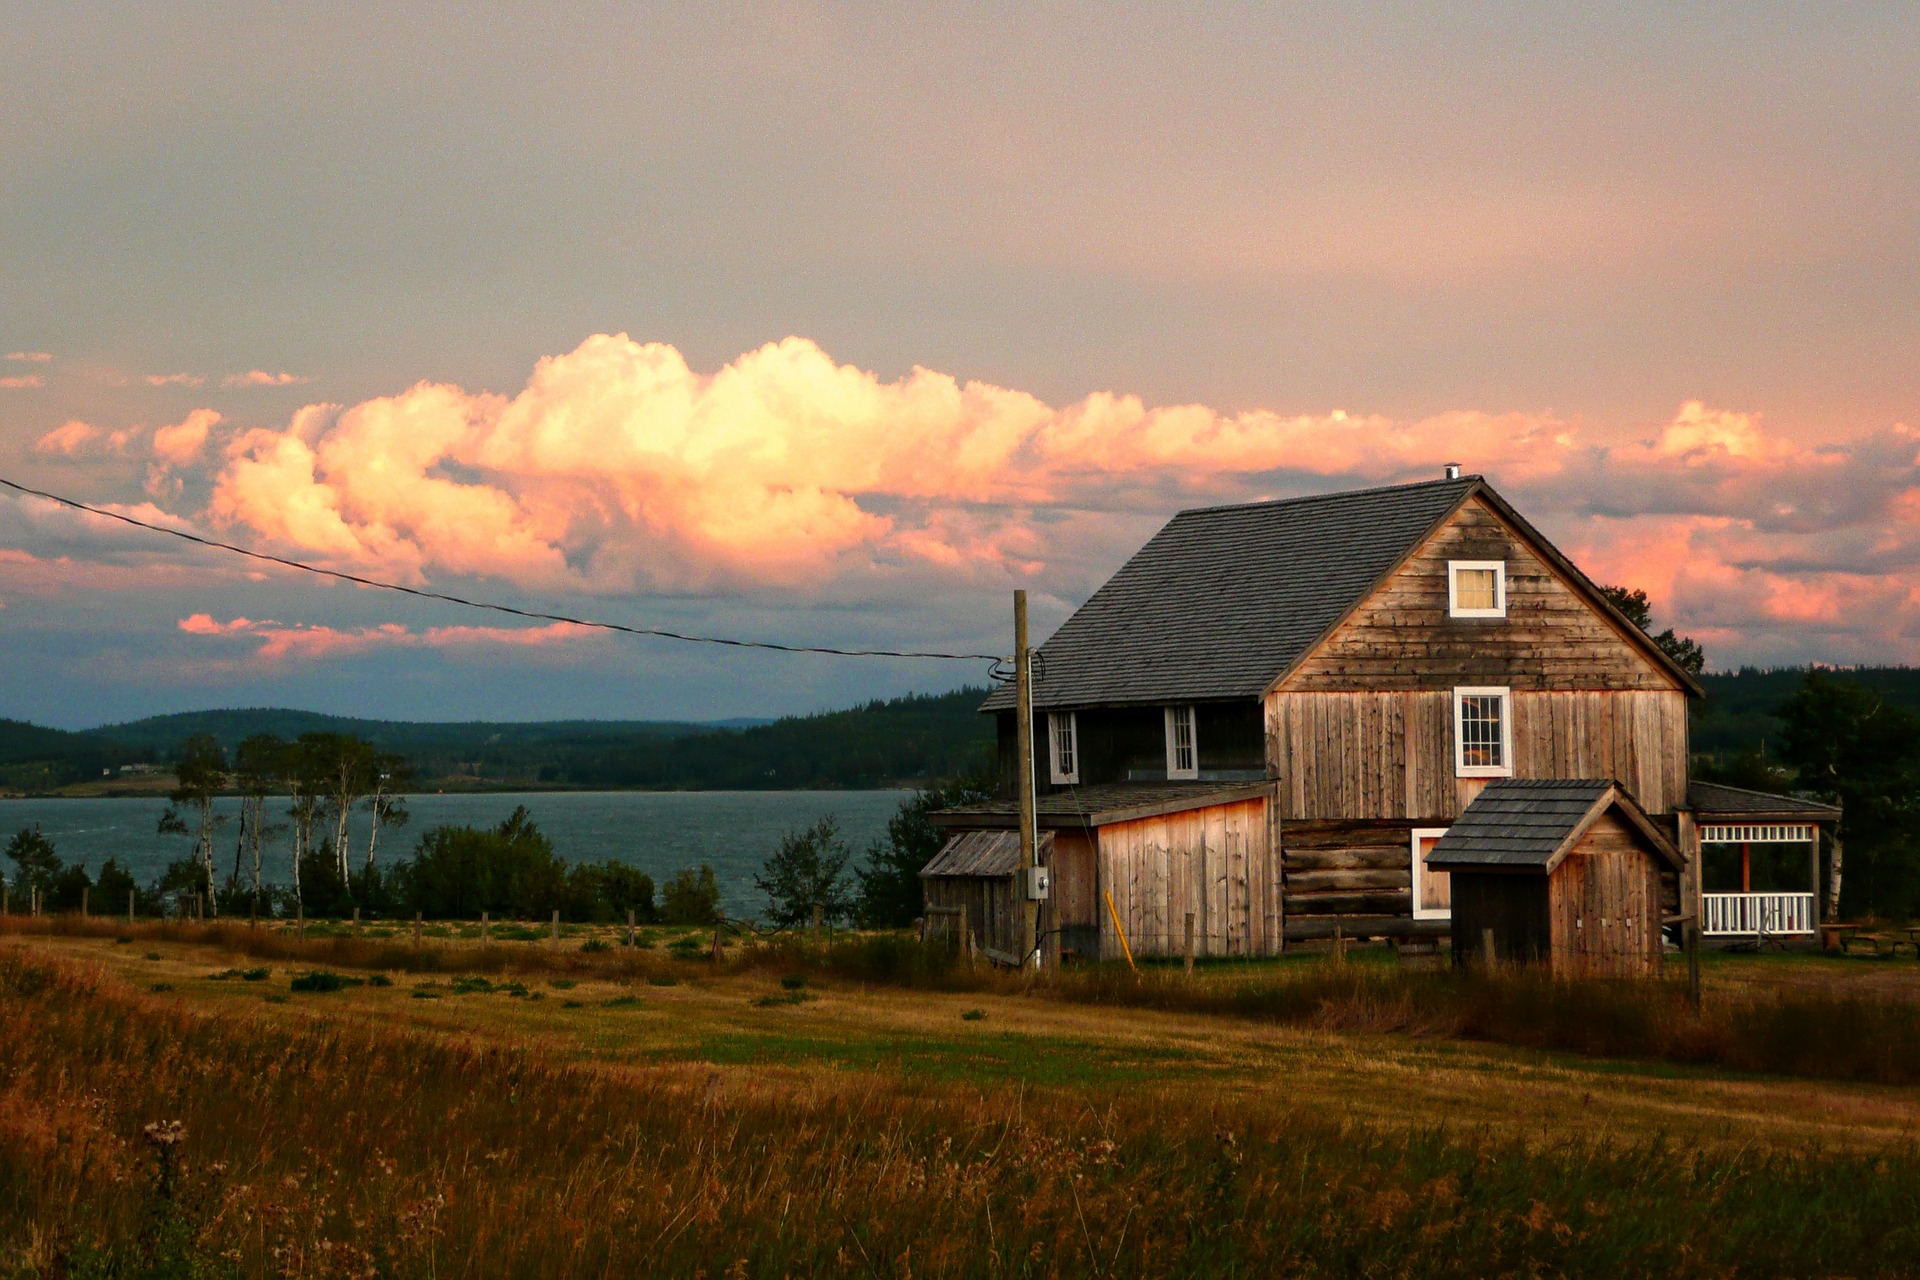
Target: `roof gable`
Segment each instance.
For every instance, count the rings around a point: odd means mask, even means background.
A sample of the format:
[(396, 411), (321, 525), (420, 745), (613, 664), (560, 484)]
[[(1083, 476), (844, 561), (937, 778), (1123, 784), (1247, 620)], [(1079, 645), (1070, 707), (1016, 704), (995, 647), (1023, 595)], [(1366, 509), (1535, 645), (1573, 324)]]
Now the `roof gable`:
[(1436, 869), (1549, 872), (1563, 860), (1589, 828), (1606, 812), (1618, 813), (1652, 853), (1674, 870), (1682, 870), (1682, 860), (1674, 847), (1623, 789), (1609, 779), (1501, 779), (1488, 784), (1447, 830), (1428, 857), (1428, 865)]
[[(1189, 510), (1176, 515), (1041, 646), (1034, 687), (1035, 707), (1162, 703), (1257, 697), (1375, 588), (1480, 482), (1471, 477), (1273, 502)], [(986, 701), (984, 709), (1012, 708), (1013, 692), (1003, 687)]]

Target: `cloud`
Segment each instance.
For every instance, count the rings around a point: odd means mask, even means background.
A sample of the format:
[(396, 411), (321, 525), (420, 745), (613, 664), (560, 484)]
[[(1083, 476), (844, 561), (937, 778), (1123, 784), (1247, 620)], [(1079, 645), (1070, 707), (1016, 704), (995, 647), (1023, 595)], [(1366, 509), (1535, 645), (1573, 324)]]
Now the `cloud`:
[[(1021, 584), (1056, 602), (1081, 600), (1174, 509), (1432, 477), (1451, 459), (1487, 476), (1596, 576), (1648, 588), (1663, 620), (1707, 638), (1716, 660), (1900, 660), (1920, 637), (1920, 433), (1899, 424), (1864, 429), (1845, 441), (1812, 444), (1754, 414), (1688, 400), (1667, 420), (1609, 432), (1553, 413), (1458, 410), (1410, 420), (1358, 413), (1221, 412), (1203, 405), (1152, 406), (1131, 395), (1101, 392), (1058, 407), (1022, 391), (918, 368), (891, 379), (838, 362), (803, 338), (771, 343), (703, 375), (668, 345), (597, 334), (570, 352), (540, 360), (523, 388), (507, 396), (429, 382), (355, 405), (307, 404), (280, 427), (245, 429), (215, 446), (219, 417), (206, 409), (154, 434), (156, 497), (170, 503), (185, 489), (170, 467), (209, 467), (211, 494), (203, 519), (263, 548), (415, 584), (453, 577), (499, 580), (548, 595), (658, 593), (896, 611), (941, 628), (968, 624), (965, 602)], [(454, 642), (453, 632), (257, 627), (247, 633), (280, 656)], [(123, 447), (82, 423), (43, 436), (40, 451), (72, 456)]]
[(593, 630), (562, 622), (532, 627), (443, 626), (414, 631), (396, 622), (348, 629), (324, 625), (283, 625), (269, 620), (253, 621), (241, 616), (223, 624), (207, 613), (195, 613), (177, 622), (180, 631), (202, 637), (244, 636), (260, 641), (253, 657), (269, 665), (294, 660), (311, 661), (358, 654), (381, 648), (416, 648), (459, 649), (495, 645), (529, 648), (548, 647), (592, 637)]
[(140, 432), (132, 428), (110, 431), (77, 419), (72, 419), (38, 437), (33, 446), (35, 452), (72, 458), (93, 457), (124, 453)]
[(229, 375), (222, 379), (221, 385), (228, 388), (243, 387), (276, 387), (303, 384), (311, 380), (307, 377), (283, 372), (276, 373), (256, 369), (242, 373)]
[(0, 377), (0, 389), (32, 389), (44, 386), (44, 380), (39, 375), (17, 375)]
[(150, 374), (144, 376), (143, 380), (148, 386), (159, 387), (174, 385), (196, 388), (205, 384), (205, 377), (183, 372), (170, 374)]
[(52, 361), (54, 357), (51, 353), (36, 351), (15, 351), (7, 353), (6, 360), (13, 361), (35, 363), (44, 363)]
[(210, 409), (195, 409), (180, 423), (159, 428), (155, 431), (152, 446), (156, 457), (174, 466), (187, 466), (198, 460), (205, 447), (211, 428), (222, 421), (222, 415)]

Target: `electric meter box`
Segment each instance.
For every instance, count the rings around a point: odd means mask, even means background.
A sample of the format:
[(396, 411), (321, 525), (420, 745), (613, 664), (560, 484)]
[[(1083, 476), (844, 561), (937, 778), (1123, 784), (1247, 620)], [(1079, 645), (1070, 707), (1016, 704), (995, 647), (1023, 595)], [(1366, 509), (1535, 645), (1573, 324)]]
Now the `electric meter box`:
[(1032, 901), (1045, 901), (1050, 898), (1051, 880), (1051, 869), (1044, 865), (1036, 865), (1024, 874), (1025, 898)]

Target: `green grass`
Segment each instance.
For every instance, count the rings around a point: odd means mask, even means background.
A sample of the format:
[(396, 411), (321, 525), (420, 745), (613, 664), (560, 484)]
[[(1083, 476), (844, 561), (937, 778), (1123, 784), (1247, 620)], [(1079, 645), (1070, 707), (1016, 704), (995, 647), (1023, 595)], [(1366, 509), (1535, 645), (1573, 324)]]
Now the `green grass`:
[[(374, 1275), (409, 1278), (672, 1275), (1001, 1277), (1138, 1276), (1434, 1277), (1807, 1276), (1903, 1274), (1920, 1254), (1920, 1156), (1909, 1146), (1851, 1155), (1801, 1147), (1694, 1150), (1657, 1139), (1587, 1141), (1515, 1136), (1418, 1117), (1396, 1126), (1364, 1125), (1275, 1089), (1232, 1092), (1231, 1079), (1157, 1047), (992, 1032), (843, 1040), (829, 1034), (708, 1036), (695, 1059), (600, 1065), (514, 1045), (314, 1014), (275, 1018), (190, 1010), (109, 989), (83, 967), (57, 965), (0, 949), (0, 1273), (12, 1275)], [(142, 1130), (157, 1120), (180, 1121), (184, 1137), (168, 1173)], [(392, 999), (369, 989), (342, 999)]]

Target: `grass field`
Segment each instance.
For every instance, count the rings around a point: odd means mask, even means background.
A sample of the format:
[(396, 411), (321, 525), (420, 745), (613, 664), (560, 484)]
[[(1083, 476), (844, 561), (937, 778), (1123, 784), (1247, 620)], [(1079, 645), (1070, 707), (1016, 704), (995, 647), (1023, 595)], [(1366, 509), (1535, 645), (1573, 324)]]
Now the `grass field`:
[[(309, 939), (163, 928), (52, 931), (0, 931), (0, 1260), (23, 1275), (1343, 1275), (1911, 1275), (1920, 1256), (1920, 1091), (1864, 1080), (1733, 1070), (1674, 1051), (1631, 1057), (1617, 1037), (1671, 1023), (1669, 992), (1654, 993), (1652, 1021), (1613, 1014), (1605, 1058), (1490, 1041), (1454, 977), (1303, 959), (1146, 979), (1105, 974), (1034, 986), (947, 968), (855, 963), (852, 950), (769, 948), (712, 961), (660, 947), (603, 952), (347, 938)], [(1794, 1037), (1854, 1025), (1887, 1061), (1919, 1055), (1920, 964), (1802, 956), (1720, 957), (1708, 965), (1707, 1009), (1799, 1008)], [(1699, 1044), (1783, 1033), (1727, 1014)], [(1893, 1022), (1847, 1023), (1864, 1009), (1895, 1010)]]

